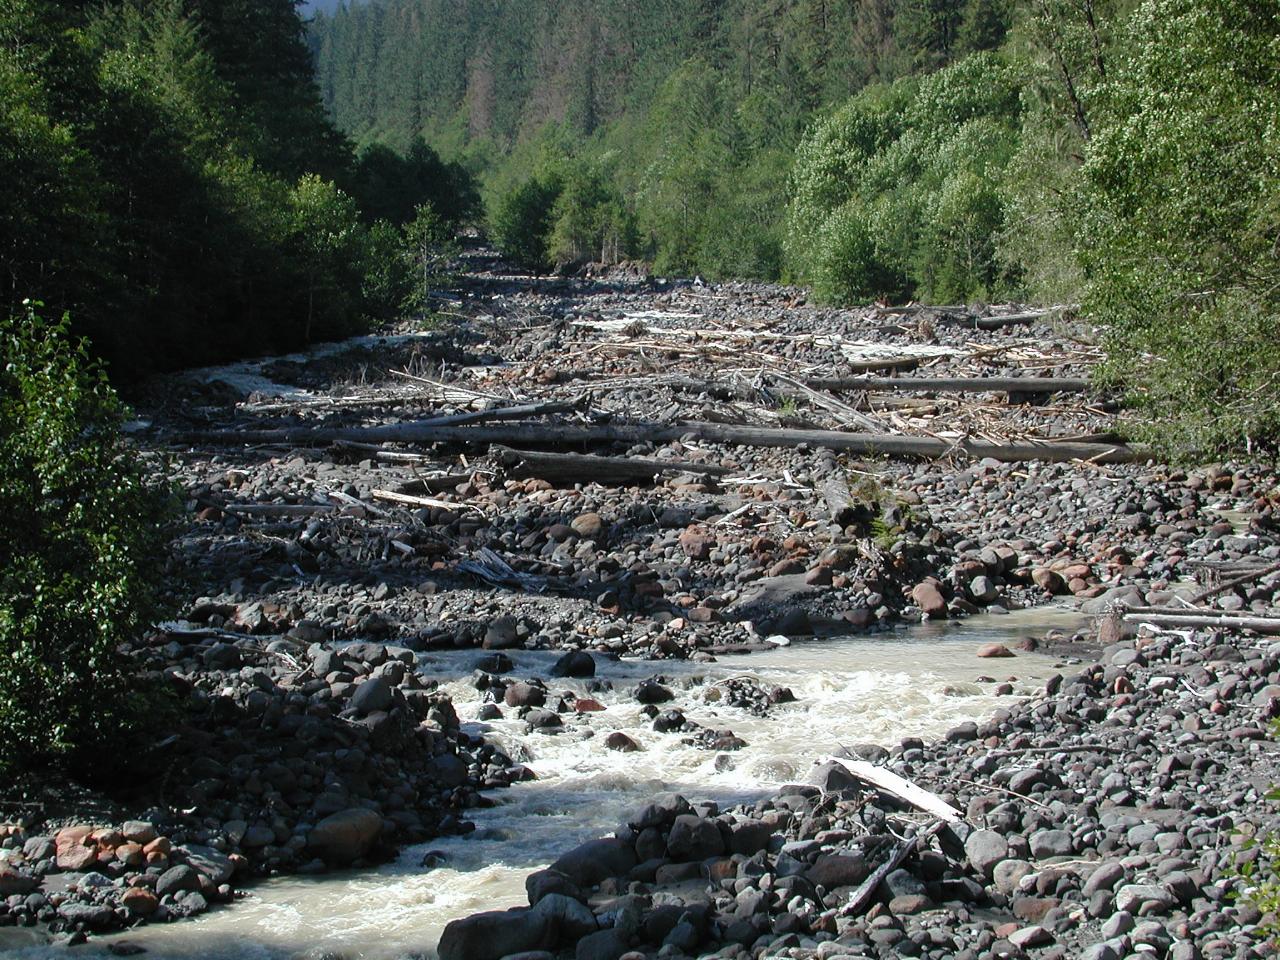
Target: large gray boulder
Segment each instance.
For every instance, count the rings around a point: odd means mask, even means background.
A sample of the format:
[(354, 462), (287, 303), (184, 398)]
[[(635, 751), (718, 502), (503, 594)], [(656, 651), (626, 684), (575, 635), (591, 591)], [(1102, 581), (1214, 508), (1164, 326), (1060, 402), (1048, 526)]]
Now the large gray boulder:
[(481, 913), (453, 921), (446, 926), (437, 949), (440, 960), (495, 960), (512, 955), (535, 951), (550, 950), (562, 945), (574, 944), (597, 929), (598, 925), (591, 910), (579, 902), (560, 894), (548, 894), (535, 907)]
[(345, 866), (366, 855), (372, 848), (382, 830), (382, 819), (376, 812), (362, 808), (353, 808), (332, 814), (319, 822), (312, 830), (307, 839), (308, 848), (328, 865)]
[(589, 888), (611, 877), (625, 876), (638, 862), (632, 845), (616, 838), (604, 838), (587, 842), (563, 855), (551, 865), (550, 869), (564, 875), (580, 888)]
[(673, 861), (698, 861), (722, 855), (725, 851), (724, 841), (716, 822), (701, 818), (693, 814), (687, 814), (676, 817), (668, 836), (667, 853)]

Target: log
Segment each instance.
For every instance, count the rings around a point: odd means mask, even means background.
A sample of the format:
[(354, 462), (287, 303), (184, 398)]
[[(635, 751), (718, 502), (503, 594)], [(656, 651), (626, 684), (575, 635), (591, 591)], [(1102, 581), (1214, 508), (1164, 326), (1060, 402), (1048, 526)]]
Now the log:
[(928, 437), (859, 433), (809, 429), (776, 428), (692, 421), (669, 423), (638, 422), (619, 424), (592, 424), (520, 423), (473, 426), (442, 426), (414, 422), (376, 427), (352, 428), (294, 428), (260, 431), (211, 431), (179, 435), (184, 442), (219, 442), (237, 444), (266, 444), (315, 445), (342, 441), (415, 443), (419, 444), (448, 443), (471, 445), (512, 444), (560, 447), (599, 443), (671, 442), (686, 437), (709, 442), (756, 447), (794, 447), (802, 444), (868, 455), (885, 455), (928, 459), (960, 454), (978, 458), (988, 457), (1002, 462), (1087, 460), (1099, 464), (1128, 463), (1146, 459), (1146, 451), (1122, 445), (1026, 441), (1003, 443), (967, 440), (950, 441)]
[(898, 843), (888, 859), (873, 871), (854, 892), (847, 903), (840, 910), (840, 915), (847, 916), (857, 914), (872, 897), (886, 877), (901, 865), (920, 843), (925, 842), (944, 827), (943, 821), (936, 821), (916, 834)]
[(918, 809), (934, 816), (946, 823), (959, 823), (964, 819), (960, 812), (935, 794), (904, 778), (885, 767), (875, 765), (867, 761), (828, 756), (822, 759), (821, 763), (834, 762), (839, 764), (857, 779), (877, 789), (890, 794)]
[(1090, 387), (1088, 380), (1071, 378), (1013, 377), (955, 377), (951, 378), (894, 377), (890, 378), (822, 378), (805, 380), (806, 384), (814, 388), (834, 391), (899, 392), (914, 391), (977, 393), (985, 392), (1001, 392), (1021, 394), (1079, 393), (1088, 391)]
[(1164, 613), (1146, 613), (1138, 612), (1124, 612), (1124, 620), (1150, 624), (1159, 627), (1183, 627), (1216, 629), (1233, 629), (1248, 630), (1265, 635), (1280, 635), (1280, 618), (1241, 616), (1216, 616), (1206, 613), (1186, 614)]
[(1198, 593), (1188, 599), (1188, 603), (1196, 605), (1219, 594), (1243, 585), (1249, 584), (1280, 570), (1280, 561), (1263, 567), (1256, 568)]
[(864, 505), (854, 500), (847, 483), (839, 478), (833, 477), (828, 479), (820, 486), (820, 493), (827, 506), (828, 514), (832, 521), (842, 527), (855, 523), (864, 513)]
[(687, 473), (708, 476), (723, 476), (731, 472), (728, 467), (713, 464), (640, 457), (610, 457), (580, 454), (539, 452), (494, 445), (490, 452), (498, 463), (521, 475), (543, 479), (586, 483), (595, 482), (607, 485), (652, 483), (657, 475)]
[(309, 504), (247, 504), (232, 503), (219, 506), (223, 512), (235, 515), (275, 517), (302, 517), (320, 514), (330, 514), (338, 512), (338, 506), (315, 503)]

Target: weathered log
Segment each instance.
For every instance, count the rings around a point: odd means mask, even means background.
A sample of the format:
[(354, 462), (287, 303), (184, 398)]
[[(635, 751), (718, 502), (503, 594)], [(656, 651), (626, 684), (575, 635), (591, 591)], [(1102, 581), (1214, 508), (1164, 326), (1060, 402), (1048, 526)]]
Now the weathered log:
[(855, 523), (865, 511), (864, 505), (854, 500), (847, 483), (838, 477), (831, 477), (821, 484), (820, 493), (827, 506), (828, 514), (832, 521), (842, 527)]
[(315, 503), (305, 504), (259, 504), (229, 503), (219, 507), (223, 512), (235, 515), (272, 517), (302, 517), (320, 514), (329, 514), (338, 512), (338, 506)]
[(965, 819), (960, 812), (936, 794), (901, 776), (886, 767), (878, 766), (866, 761), (841, 757), (829, 756), (822, 759), (822, 763), (836, 762), (857, 779), (883, 792), (888, 793), (921, 811), (928, 813), (947, 823), (961, 823)]
[(1265, 576), (1280, 571), (1280, 561), (1263, 567), (1256, 568), (1210, 588), (1201, 591), (1188, 599), (1188, 603), (1196, 605), (1219, 594), (1226, 592), (1236, 587), (1245, 585), (1255, 582)]
[(936, 821), (916, 834), (899, 842), (886, 861), (876, 868), (859, 887), (855, 889), (849, 900), (839, 911), (842, 916), (857, 915), (871, 899), (887, 876), (902, 865), (919, 844), (926, 842), (929, 838), (943, 829), (945, 825), (942, 821)]
[(674, 473), (685, 473), (707, 476), (722, 476), (731, 472), (728, 467), (712, 464), (639, 457), (611, 457), (577, 454), (540, 452), (495, 445), (490, 449), (497, 462), (519, 474), (548, 480), (615, 485), (652, 483), (657, 476)]
[(181, 435), (179, 439), (189, 442), (312, 445), (332, 443), (336, 441), (463, 444), (470, 445), (511, 444), (558, 447), (596, 443), (670, 442), (686, 437), (704, 441), (754, 447), (794, 447), (802, 444), (868, 455), (885, 455), (927, 459), (959, 454), (1008, 462), (1036, 461), (1057, 462), (1084, 460), (1102, 464), (1134, 462), (1146, 458), (1145, 451), (1121, 445), (1023, 441), (1000, 443), (962, 439), (955, 442), (929, 437), (871, 434), (810, 429), (790, 429), (691, 421), (668, 423), (641, 422), (618, 424), (594, 424), (518, 423), (471, 426), (443, 426), (413, 422), (377, 427), (353, 428), (294, 428), (260, 431), (213, 431)]
[(1019, 394), (1079, 393), (1089, 391), (1089, 383), (1086, 379), (1025, 377), (955, 377), (951, 378), (895, 377), (891, 378), (829, 378), (809, 379), (804, 382), (814, 388), (834, 391), (899, 392), (917, 391), (974, 393), (979, 392), (1003, 392)]
[(1159, 627), (1187, 627), (1194, 628), (1250, 630), (1263, 635), (1280, 635), (1280, 618), (1228, 615), (1216, 616), (1206, 612), (1191, 613), (1145, 612), (1140, 609), (1135, 611), (1127, 611), (1122, 615), (1126, 621), (1149, 624)]

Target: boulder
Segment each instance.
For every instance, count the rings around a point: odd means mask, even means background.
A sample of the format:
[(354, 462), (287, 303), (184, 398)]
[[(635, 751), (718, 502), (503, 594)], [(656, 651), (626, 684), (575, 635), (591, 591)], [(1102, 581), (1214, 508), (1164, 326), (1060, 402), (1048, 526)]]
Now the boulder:
[(191, 866), (180, 864), (170, 868), (160, 875), (156, 882), (155, 893), (160, 897), (171, 895), (184, 891), (194, 891), (200, 889), (200, 876)]
[(1009, 648), (1002, 644), (996, 643), (986, 643), (979, 647), (976, 655), (980, 658), (1010, 658), (1016, 656)]
[(365, 715), (376, 712), (389, 710), (394, 702), (393, 688), (386, 677), (376, 676), (365, 681), (357, 687), (350, 700), (350, 706), (360, 714)]
[(333, 814), (317, 823), (307, 838), (307, 847), (327, 864), (345, 866), (367, 854), (372, 848), (382, 830), (382, 819), (376, 812), (362, 808), (353, 808)]
[(229, 882), (235, 871), (235, 865), (230, 857), (210, 847), (201, 845), (190, 845), (179, 849), (179, 857), (200, 874), (208, 879), (216, 886)]
[(596, 666), (595, 661), (591, 654), (584, 651), (570, 651), (559, 658), (550, 671), (550, 676), (557, 677), (590, 678), (595, 676)]
[(77, 872), (90, 869), (97, 864), (97, 848), (91, 838), (92, 828), (85, 826), (63, 828), (55, 837), (56, 864), (60, 870)]
[(16, 895), (25, 895), (38, 888), (41, 883), (38, 879), (20, 872), (15, 868), (0, 860), (0, 898)]
[(691, 814), (676, 816), (667, 840), (667, 854), (674, 861), (698, 861), (721, 855), (725, 852), (724, 842), (717, 824), (713, 821)]
[(575, 517), (569, 525), (572, 531), (583, 539), (596, 540), (601, 536), (604, 530), (604, 522), (598, 513), (588, 512)]
[(487, 650), (501, 650), (517, 648), (522, 646), (518, 633), (518, 623), (513, 617), (503, 617), (495, 620), (488, 627), (482, 642), (482, 647)]
[(554, 949), (558, 946), (575, 943), (597, 929), (596, 917), (586, 906), (564, 895), (552, 893), (546, 896), (534, 907), (481, 913), (450, 922), (446, 927), (437, 948), (439, 960), (496, 960), (521, 953)]
[(150, 916), (159, 906), (159, 899), (152, 891), (142, 887), (133, 887), (126, 890), (121, 897), (121, 902), (134, 916)]
[(508, 685), (504, 694), (504, 703), (510, 707), (542, 707), (546, 702), (546, 691), (541, 687), (525, 682), (517, 682)]
[(995, 866), (1009, 856), (1009, 845), (1003, 836), (991, 830), (976, 830), (965, 840), (965, 853), (973, 869), (986, 880), (991, 880)]
[(589, 888), (610, 877), (625, 876), (638, 862), (631, 844), (617, 838), (602, 838), (585, 843), (563, 855), (550, 865), (550, 869), (564, 875), (579, 888)]
[(864, 859), (856, 854), (829, 853), (820, 855), (815, 862), (805, 873), (805, 878), (815, 885), (821, 885), (829, 890), (845, 886), (854, 886), (864, 881), (871, 871)]
[(947, 614), (947, 604), (937, 583), (929, 580), (917, 584), (913, 589), (911, 595), (914, 603), (924, 613), (932, 618), (945, 618)]
[(93, 931), (106, 931), (117, 925), (117, 918), (112, 907), (100, 904), (87, 904), (70, 901), (60, 905), (57, 911), (60, 917), (69, 924)]
[(143, 821), (126, 821), (123, 825), (120, 832), (127, 840), (144, 846), (157, 838), (158, 833), (153, 824)]
[(624, 931), (617, 928), (610, 928), (589, 934), (578, 942), (575, 953), (575, 960), (618, 960), (629, 951), (629, 938)]
[(663, 685), (654, 680), (644, 680), (635, 688), (635, 699), (642, 704), (656, 704), (668, 702), (674, 699), (674, 693)]
[(605, 741), (605, 746), (609, 749), (621, 752), (636, 752), (642, 749), (636, 741), (626, 734), (620, 731), (614, 731), (608, 735)]

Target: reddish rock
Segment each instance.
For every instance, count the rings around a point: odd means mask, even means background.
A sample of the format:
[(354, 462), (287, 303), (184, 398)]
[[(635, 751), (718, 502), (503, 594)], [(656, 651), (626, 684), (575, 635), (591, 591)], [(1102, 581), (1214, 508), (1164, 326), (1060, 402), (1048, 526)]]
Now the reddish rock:
[(796, 558), (788, 558), (780, 561), (770, 567), (767, 573), (771, 577), (776, 577), (792, 575), (801, 573), (805, 571), (805, 566), (803, 562)]
[(686, 612), (686, 618), (692, 623), (704, 624), (714, 622), (716, 618), (716, 614), (714, 610), (706, 606), (694, 606)]
[(64, 828), (55, 836), (56, 864), (60, 869), (70, 871), (82, 871), (91, 869), (97, 865), (97, 848), (91, 838), (93, 832), (92, 828), (85, 826)]
[(914, 587), (911, 595), (914, 603), (926, 614), (932, 618), (945, 618), (947, 614), (947, 603), (936, 583), (926, 580)]
[(1067, 583), (1060, 574), (1048, 568), (1041, 567), (1033, 570), (1031, 575), (1034, 583), (1047, 593), (1051, 595), (1061, 595), (1067, 592)]
[(598, 513), (588, 512), (578, 516), (571, 521), (570, 526), (574, 533), (583, 539), (596, 540), (601, 536), (604, 530), (604, 522)]
[(121, 897), (121, 903), (133, 914), (137, 916), (148, 916), (155, 912), (159, 905), (159, 900), (153, 892), (141, 887), (133, 887), (126, 890)]
[(1010, 649), (1002, 644), (994, 643), (989, 643), (981, 646), (977, 651), (977, 656), (981, 658), (1005, 658), (1014, 657), (1015, 655)]
[(638, 743), (626, 734), (619, 731), (615, 731), (609, 734), (605, 741), (605, 746), (609, 749), (621, 752), (635, 752), (642, 749)]
[(703, 527), (689, 527), (680, 534), (679, 541), (681, 548), (690, 559), (702, 561), (708, 559), (715, 545), (715, 538)]
[(597, 712), (605, 711), (605, 707), (598, 701), (591, 698), (583, 697), (576, 700), (574, 705), (576, 712), (580, 713)]
[(141, 844), (127, 842), (114, 849), (114, 859), (127, 866), (137, 868), (144, 866), (146, 861), (144, 850)]
[(805, 578), (806, 584), (816, 586), (826, 586), (831, 584), (833, 580), (833, 576), (830, 568), (819, 566), (807, 571)]
[(1088, 564), (1080, 563), (1076, 563), (1063, 568), (1060, 572), (1061, 576), (1068, 581), (1079, 579), (1082, 580), (1088, 580), (1093, 574), (1093, 570)]

